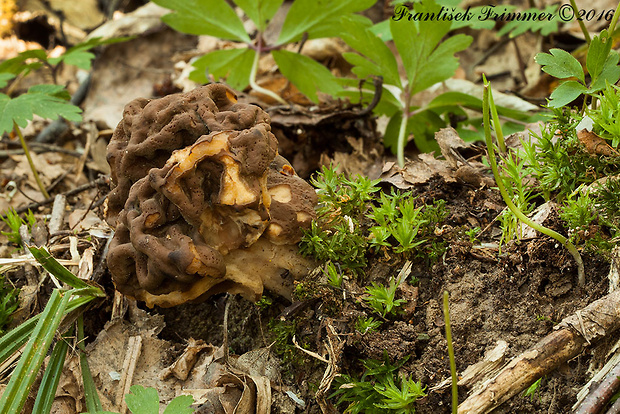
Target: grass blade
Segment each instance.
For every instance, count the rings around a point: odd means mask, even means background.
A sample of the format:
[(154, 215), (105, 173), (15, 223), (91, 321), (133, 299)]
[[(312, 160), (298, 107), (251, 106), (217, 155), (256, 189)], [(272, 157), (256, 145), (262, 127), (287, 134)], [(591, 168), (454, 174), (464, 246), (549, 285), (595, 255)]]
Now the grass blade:
[(42, 379), (32, 412), (35, 413), (46, 414), (50, 413), (66, 357), (68, 346), (67, 341), (72, 334), (72, 329), (63, 336), (61, 340), (57, 342), (52, 352), (49, 362)]
[(85, 352), (84, 341), (83, 316), (78, 317), (78, 344), (80, 356), (80, 367), (81, 367), (85, 398), (86, 405), (88, 412), (94, 413), (102, 411), (102, 406), (88, 363)]
[(65, 267), (55, 260), (47, 250), (42, 247), (40, 248), (33, 246), (26, 246), (40, 264), (49, 272), (62, 282), (77, 289), (88, 287), (90, 286), (83, 280), (74, 275)]
[[(0, 338), (0, 364), (7, 360), (12, 355), (24, 344), (26, 343), (31, 336), (41, 316), (41, 313), (29, 319), (25, 322), (8, 332)], [(94, 298), (86, 296), (75, 298), (69, 302), (67, 309), (65, 311), (65, 315), (77, 309), (91, 301)]]
[(53, 339), (56, 331), (64, 315), (73, 292), (69, 291), (62, 293), (58, 290), (54, 290), (43, 312), (22, 355), (0, 400), (0, 413), (20, 413), (37, 375)]

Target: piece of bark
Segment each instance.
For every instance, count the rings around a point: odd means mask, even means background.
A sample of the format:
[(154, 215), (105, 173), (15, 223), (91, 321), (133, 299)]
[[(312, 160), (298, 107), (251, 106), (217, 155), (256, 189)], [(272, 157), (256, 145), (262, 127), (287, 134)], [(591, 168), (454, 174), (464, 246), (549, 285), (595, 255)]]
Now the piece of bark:
[(515, 358), (493, 378), (487, 382), (481, 390), (470, 395), (458, 408), (458, 414), (481, 414), (488, 413), (513, 396), (521, 392), (539, 378), (550, 373), (562, 364), (578, 355), (586, 345), (596, 341), (616, 330), (620, 327), (620, 290), (611, 293), (589, 305), (585, 308), (566, 318), (555, 327), (555, 331), (545, 337), (530, 349)]

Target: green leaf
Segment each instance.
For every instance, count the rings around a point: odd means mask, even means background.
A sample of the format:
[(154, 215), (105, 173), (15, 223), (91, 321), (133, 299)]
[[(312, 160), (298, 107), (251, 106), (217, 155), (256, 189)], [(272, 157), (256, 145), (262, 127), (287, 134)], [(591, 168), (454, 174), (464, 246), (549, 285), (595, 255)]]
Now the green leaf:
[(130, 394), (127, 394), (125, 398), (128, 408), (131, 410), (133, 414), (154, 414), (159, 413), (159, 398), (157, 390), (153, 388), (145, 388), (139, 385), (130, 386)]
[(271, 20), (283, 2), (283, 0), (235, 0), (235, 2), (256, 25), (259, 31), (264, 32), (268, 22)]
[(245, 30), (242, 22), (225, 0), (154, 0), (155, 3), (163, 7), (174, 10), (176, 12), (163, 16), (162, 20), (171, 27), (180, 32), (198, 35), (210, 35), (216, 37), (248, 43), (252, 42)]
[(14, 78), (15, 78), (16, 75), (11, 73), (1, 73), (0, 71), (0, 88), (4, 88), (8, 83), (8, 81)]
[(559, 79), (563, 79), (571, 77), (575, 77), (581, 81), (581, 83), (585, 83), (585, 78), (582, 66), (581, 65), (578, 60), (569, 53), (561, 49), (554, 48), (550, 50), (551, 54), (543, 53), (538, 53), (535, 57), (535, 61), (542, 66), (542, 70), (550, 75)]
[(369, 28), (370, 31), (378, 37), (384, 42), (388, 42), (388, 41), (392, 40), (392, 35), (390, 29), (390, 20), (388, 19), (380, 22), (376, 24)]
[[(47, 54), (45, 50), (41, 49), (34, 49), (32, 50), (24, 51), (14, 58), (6, 60), (0, 64), (0, 72), (12, 73), (16, 75), (22, 72), (28, 73), (30, 70), (34, 70), (42, 66), (42, 62), (47, 62)], [(36, 60), (36, 62), (26, 63), (25, 62), (32, 59)]]
[(586, 67), (594, 83), (596, 79), (601, 73), (610, 53), (613, 41), (610, 39), (607, 31), (603, 30), (599, 35), (593, 38), (588, 49), (588, 52), (586, 60)]
[[(482, 110), (482, 100), (474, 96), (460, 92), (446, 92), (434, 98), (430, 103), (425, 106), (426, 109), (432, 109), (436, 112), (441, 113), (445, 112), (443, 107), (448, 107), (456, 105), (481, 112)], [(502, 116), (525, 122), (536, 122), (540, 117), (529, 113), (497, 105), (498, 113)]]
[(411, 93), (413, 94), (426, 89), (436, 83), (441, 82), (453, 76), (459, 65), (459, 59), (453, 55), (458, 52), (465, 49), (470, 45), (473, 38), (470, 36), (460, 34), (448, 38), (436, 48), (428, 58), (427, 63), (420, 66)]
[(217, 50), (207, 54), (194, 61), (193, 65), (196, 69), (190, 75), (191, 80), (201, 83), (205, 83), (209, 82), (207, 74), (212, 75), (217, 81), (221, 78), (226, 78), (226, 81), (233, 89), (242, 90), (248, 85), (252, 66), (256, 51), (248, 48), (241, 48), (239, 49)]
[(61, 116), (70, 121), (77, 122), (81, 121), (80, 108), (68, 102), (68, 94), (63, 86), (46, 84), (32, 86), (27, 93), (23, 94), (12, 99), (8, 96), (4, 94), (0, 94), (0, 134), (12, 130), (14, 121), (21, 127), (25, 127), (28, 121), (36, 114), (47, 119), (56, 119)]
[[(503, 36), (508, 33), (510, 38), (514, 38), (528, 31), (534, 33), (539, 31), (541, 35), (545, 36), (558, 30), (558, 19), (556, 18), (558, 6), (557, 4), (548, 6), (543, 10), (532, 8), (521, 11), (515, 10), (514, 13), (519, 13), (519, 17), (506, 23), (497, 33), (497, 36)], [(543, 15), (547, 17), (552, 16), (552, 18), (538, 18)]]
[(576, 81), (567, 81), (561, 84), (554, 90), (550, 96), (549, 106), (554, 108), (558, 108), (567, 105), (573, 101), (583, 93), (587, 92), (587, 88), (580, 83)]
[(338, 93), (341, 89), (339, 84), (329, 70), (322, 65), (310, 58), (299, 54), (283, 50), (271, 52), (282, 74), (289, 80), (306, 96), (312, 101), (318, 103), (317, 89), (332, 96)]
[(339, 19), (344, 15), (364, 10), (372, 6), (377, 0), (342, 0), (337, 2), (333, 2), (328, 0), (297, 0), (292, 3), (284, 22), (277, 43), (279, 45), (300, 40), (304, 32), (308, 32), (308, 38), (324, 37), (332, 35), (336, 36), (342, 33), (342, 29), (339, 25)]
[(620, 67), (618, 64), (620, 57), (616, 51), (611, 51), (608, 56), (599, 75), (595, 79), (593, 76), (593, 80), (587, 93), (594, 93), (603, 89), (606, 87), (606, 84), (615, 84), (620, 78)]
[[(472, 37), (461, 34), (447, 38), (442, 44), (441, 41), (450, 29), (451, 21), (423, 21), (417, 22), (403, 19), (399, 21), (390, 20), (390, 27), (395, 44), (403, 62), (409, 83), (407, 87), (411, 94), (424, 90), (436, 83), (450, 78), (458, 67), (458, 59), (453, 54), (464, 49), (472, 42)], [(432, 0), (428, 0), (423, 3), (416, 4), (415, 13), (439, 12), (439, 8)]]
[(90, 70), (92, 61), (95, 57), (95, 54), (87, 51), (101, 45), (123, 42), (133, 39), (133, 37), (122, 37), (107, 39), (103, 39), (100, 37), (96, 37), (85, 42), (74, 46), (70, 48), (60, 56), (55, 58), (49, 58), (48, 61), (52, 66), (62, 62), (69, 65), (73, 65), (85, 70)]
[(190, 414), (195, 411), (190, 407), (194, 402), (193, 396), (188, 395), (182, 395), (178, 396), (171, 401), (164, 411), (164, 414)]
[[(469, 8), (469, 16), (473, 17), (471, 19), (463, 18), (459, 20), (452, 20), (451, 31), (466, 27), (478, 30), (483, 29), (492, 30), (495, 26), (497, 22), (491, 18), (485, 19), (485, 10), (488, 10), (490, 6), (486, 5)], [(454, 15), (460, 12), (462, 13), (466, 11), (458, 6), (453, 14)], [(515, 6), (503, 5), (502, 7), (507, 9), (509, 11), (515, 8)], [(441, 5), (447, 6), (442, 1)], [(478, 18), (479, 15), (482, 18)]]
[(439, 153), (439, 147), (434, 137), (436, 132), (447, 126), (444, 120), (432, 110), (427, 110), (418, 113), (409, 118), (407, 125), (407, 133), (412, 134), (417, 148), (422, 152), (435, 152)]
[(384, 83), (397, 86), (402, 88), (400, 77), (396, 60), (394, 55), (381, 38), (371, 32), (369, 27), (355, 20), (346, 17), (341, 19), (342, 29), (341, 37), (348, 45), (363, 55), (363, 57), (354, 53), (343, 53), (343, 57), (350, 63), (354, 65), (353, 71), (361, 80), (371, 75), (379, 75), (383, 76)]

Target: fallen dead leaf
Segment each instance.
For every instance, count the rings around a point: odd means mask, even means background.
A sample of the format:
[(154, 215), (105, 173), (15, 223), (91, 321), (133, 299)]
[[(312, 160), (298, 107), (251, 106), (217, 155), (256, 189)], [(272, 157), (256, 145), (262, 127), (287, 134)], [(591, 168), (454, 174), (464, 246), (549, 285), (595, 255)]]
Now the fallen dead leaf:
[(580, 142), (584, 145), (586, 150), (589, 154), (594, 156), (598, 155), (611, 156), (616, 156), (620, 155), (617, 150), (610, 146), (608, 142), (603, 138), (599, 136), (596, 133), (583, 129), (577, 132), (577, 136)]

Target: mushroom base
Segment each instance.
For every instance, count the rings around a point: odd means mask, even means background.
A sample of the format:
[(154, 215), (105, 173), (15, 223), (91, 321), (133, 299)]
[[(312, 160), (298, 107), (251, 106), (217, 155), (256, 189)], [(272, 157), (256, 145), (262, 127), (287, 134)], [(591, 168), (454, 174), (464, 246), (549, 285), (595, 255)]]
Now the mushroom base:
[(226, 264), (226, 276), (218, 280), (207, 276), (196, 282), (186, 291), (175, 291), (164, 294), (153, 294), (144, 290), (134, 293), (135, 299), (146, 302), (147, 306), (151, 308), (157, 306), (165, 308), (188, 302), (193, 303), (198, 303), (213, 295), (225, 292), (233, 294), (239, 294), (246, 299), (255, 302), (261, 298), (264, 288), (291, 301), (295, 281), (300, 279), (307, 275), (316, 265), (314, 261), (299, 255), (297, 245), (276, 245), (264, 239), (260, 239), (249, 247), (233, 251), (223, 257)]

